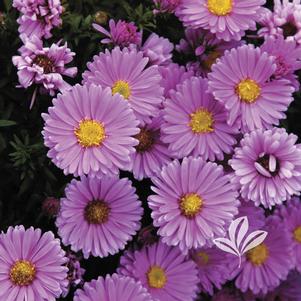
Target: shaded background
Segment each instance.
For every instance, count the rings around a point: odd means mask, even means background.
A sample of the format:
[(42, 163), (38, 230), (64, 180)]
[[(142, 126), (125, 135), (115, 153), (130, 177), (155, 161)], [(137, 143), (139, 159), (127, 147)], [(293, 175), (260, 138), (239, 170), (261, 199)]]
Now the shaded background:
[[(18, 25), (16, 21), (18, 15), (17, 11), (11, 8), (12, 0), (0, 0), (0, 55), (0, 230), (6, 231), (8, 226), (22, 224), (26, 227), (32, 226), (40, 228), (44, 231), (56, 231), (53, 218), (48, 217), (42, 209), (42, 204), (46, 197), (52, 197), (59, 198), (63, 196), (65, 185), (72, 179), (63, 175), (62, 171), (56, 168), (46, 156), (47, 150), (44, 146), (41, 131), (43, 127), (41, 113), (46, 112), (51, 103), (51, 97), (44, 95), (38, 95), (34, 108), (30, 111), (29, 106), (34, 87), (27, 90), (15, 87), (18, 83), (16, 68), (12, 64), (11, 57), (18, 54), (17, 50), (21, 45), (17, 31)], [(152, 13), (153, 6), (152, 1), (90, 0), (62, 0), (66, 10), (62, 17), (63, 25), (53, 31), (53, 37), (45, 42), (45, 46), (62, 39), (68, 42), (68, 47), (77, 54), (72, 64), (79, 69), (78, 75), (74, 80), (68, 81), (72, 84), (80, 82), (82, 72), (86, 67), (86, 63), (92, 59), (93, 55), (103, 50), (100, 44), (101, 36), (92, 29), (91, 25), (95, 20), (102, 21), (100, 11), (104, 12), (110, 18), (134, 21), (144, 32), (144, 39), (153, 31), (169, 39), (176, 44), (183, 37), (184, 29), (175, 16), (169, 15), (154, 17)], [(99, 276), (113, 273), (117, 268), (122, 252), (117, 255), (105, 259), (93, 258), (82, 260), (82, 265), (86, 270), (84, 278), (88, 281)], [(288, 118), (281, 124), (289, 131), (301, 136), (301, 94), (297, 93), (294, 101), (288, 111)], [(150, 212), (146, 204), (147, 197), (150, 193), (150, 181), (146, 180), (139, 182), (134, 180), (130, 174), (122, 173), (122, 177), (126, 176), (131, 178), (145, 207), (143, 226), (151, 224)], [(184, 63), (188, 60), (175, 52), (175, 62)], [(72, 300), (72, 291), (67, 298), (59, 300)], [(273, 1), (269, 1), (267, 6), (271, 7)], [(252, 43), (261, 43), (252, 39)]]

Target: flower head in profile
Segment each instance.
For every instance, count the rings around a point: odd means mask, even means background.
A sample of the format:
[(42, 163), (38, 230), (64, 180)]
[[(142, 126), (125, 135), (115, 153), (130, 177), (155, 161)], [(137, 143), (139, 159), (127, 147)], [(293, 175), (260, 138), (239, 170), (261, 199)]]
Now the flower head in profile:
[(222, 39), (226, 41), (235, 40), (240, 40), (247, 29), (256, 30), (256, 22), (260, 13), (263, 4), (265, 4), (265, 0), (251, 0), (253, 1), (238, 0), (182, 0), (176, 10), (176, 14), (186, 27), (196, 28), (202, 28), (207, 30), (216, 35), (218, 39)]
[(122, 47), (126, 47), (132, 44), (140, 45), (142, 40), (142, 31), (139, 32), (137, 26), (132, 22), (128, 22), (120, 20), (116, 23), (112, 18), (109, 22), (110, 31), (108, 31), (103, 27), (98, 24), (94, 23), (93, 28), (100, 32), (106, 36), (106, 38), (101, 40), (101, 43), (106, 44), (111, 44)]
[(19, 10), (21, 14), (17, 21), (19, 24), (19, 30), (20, 34), (30, 38), (34, 36), (41, 38), (48, 38), (52, 37), (51, 30), (55, 27), (59, 27), (62, 23), (61, 15), (63, 12), (63, 7), (60, 0), (13, 0), (13, 7)]
[(141, 282), (144, 287), (148, 290), (154, 300), (163, 301), (191, 301), (195, 300), (197, 289), (197, 285), (198, 281), (196, 265), (192, 260), (183, 255), (179, 249), (175, 247), (170, 247), (161, 242), (159, 242), (150, 246), (147, 246), (140, 250), (133, 253), (127, 253), (126, 258), (121, 257), (119, 273), (133, 278)]
[(131, 158), (131, 154), (135, 152), (134, 146), (138, 145), (138, 141), (132, 137), (139, 133), (138, 122), (135, 117), (127, 102), (118, 94), (112, 96), (112, 92), (110, 88), (102, 88), (101, 86), (91, 85), (82, 86), (76, 85), (69, 91), (63, 94), (59, 94), (57, 98), (53, 102), (53, 106), (48, 109), (48, 114), (41, 114), (45, 122), (43, 133), (45, 145), (50, 149), (47, 154), (52, 160), (55, 165), (63, 170), (65, 174), (71, 174), (78, 176), (86, 175), (95, 176), (119, 174), (119, 169), (128, 169)]
[(54, 237), (53, 232), (47, 232), (43, 234), (40, 229), (30, 228), (26, 230), (23, 226), (8, 227), (7, 232), (0, 235), (0, 261), (1, 265), (0, 300), (11, 301), (25, 301), (29, 300), (50, 301), (55, 301), (62, 293), (66, 288), (68, 284), (67, 275), (68, 268), (64, 265), (67, 261), (65, 254), (60, 245), (60, 241)]
[(127, 178), (121, 179), (113, 177), (103, 177), (102, 179), (81, 177), (81, 181), (72, 180), (65, 190), (65, 196), (61, 201), (61, 209), (56, 221), (58, 232), (62, 240), (65, 245), (71, 245), (71, 249), (76, 252), (81, 250), (87, 259), (90, 255), (104, 257), (114, 254), (123, 249), (128, 241), (136, 234), (140, 227), (140, 220), (143, 214), (143, 210), (133, 187)]
[(218, 62), (212, 66), (212, 72), (208, 74), (209, 84), (210, 90), (218, 101), (224, 104), (229, 113), (228, 124), (232, 126), (236, 124), (245, 132), (260, 128), (269, 128), (273, 125), (278, 125), (280, 119), (285, 118), (285, 112), (290, 104), (293, 100), (292, 94), (294, 89), (290, 82), (285, 79), (278, 79), (270, 80), (277, 68), (274, 57), (269, 56), (268, 53), (262, 51), (252, 45), (245, 45), (230, 51), (226, 51), (224, 56)]
[(144, 287), (140, 283), (129, 277), (126, 277), (115, 274), (111, 275), (108, 275), (104, 278), (100, 276), (97, 280), (93, 280), (90, 282), (86, 282), (83, 289), (79, 289), (75, 292), (74, 301), (122, 301), (153, 301), (153, 300)]

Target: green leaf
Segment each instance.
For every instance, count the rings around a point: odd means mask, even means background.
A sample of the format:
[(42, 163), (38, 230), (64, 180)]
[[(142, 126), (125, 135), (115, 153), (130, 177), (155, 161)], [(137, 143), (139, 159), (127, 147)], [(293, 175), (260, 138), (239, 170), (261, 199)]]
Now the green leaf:
[(10, 120), (0, 120), (0, 127), (5, 127), (12, 126), (18, 124), (14, 121)]

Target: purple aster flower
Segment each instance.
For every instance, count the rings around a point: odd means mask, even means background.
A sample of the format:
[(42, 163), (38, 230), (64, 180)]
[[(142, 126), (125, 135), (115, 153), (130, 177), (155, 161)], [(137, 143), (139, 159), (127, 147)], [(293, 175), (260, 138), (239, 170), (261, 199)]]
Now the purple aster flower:
[(161, 170), (162, 166), (170, 161), (170, 153), (168, 150), (168, 145), (161, 141), (161, 135), (160, 130), (162, 126), (163, 122), (162, 114), (158, 115), (160, 116), (154, 118), (150, 124), (147, 124), (140, 128), (140, 133), (133, 137), (139, 141), (139, 143), (136, 147), (136, 152), (132, 154), (131, 164), (129, 170), (133, 172), (135, 179), (140, 180), (147, 177), (151, 177)]
[(264, 44), (261, 46), (261, 50), (266, 52), (270, 55), (275, 57), (275, 61), (277, 68), (274, 74), (274, 78), (284, 78), (290, 81), (294, 87), (296, 91), (299, 90), (300, 84), (297, 76), (293, 73), (301, 68), (301, 46), (297, 44), (294, 40), (286, 40), (281, 36), (277, 37), (279, 38), (268, 37)]
[(301, 9), (300, 0), (294, 0), (291, 2), (288, 0), (274, 0), (274, 8), (273, 12), (265, 10), (263, 17), (259, 21), (263, 27), (258, 32), (259, 36), (263, 36), (266, 38), (272, 36), (276, 37), (281, 36), (289, 40), (294, 40), (300, 44), (301, 42)]
[(238, 212), (237, 208), (239, 204), (237, 200), (237, 193), (234, 189), (228, 178), (223, 172), (223, 168), (215, 163), (206, 162), (199, 158), (188, 157), (190, 158), (184, 158), (181, 165), (177, 159), (163, 167), (162, 171), (155, 177), (151, 179), (155, 185), (152, 189), (156, 194), (149, 196), (148, 201), (149, 206), (152, 210), (152, 217), (154, 222), (154, 226), (159, 228), (157, 233), (162, 237), (162, 241), (168, 245), (179, 246), (182, 251), (186, 253), (190, 249), (203, 247), (216, 237), (222, 237), (225, 233), (225, 229)]
[(245, 292), (249, 289), (255, 294), (262, 293), (266, 293), (279, 285), (281, 280), (285, 280), (292, 266), (291, 257), (291, 247), (287, 230), (283, 226), (280, 221), (276, 216), (271, 216), (267, 218), (265, 227), (262, 229), (269, 233), (263, 243), (248, 251), (242, 259), (242, 265), (235, 282), (236, 287)]
[(143, 210), (133, 187), (128, 179), (123, 179), (104, 177), (100, 180), (96, 178), (87, 178), (83, 176), (80, 181), (72, 180), (65, 190), (65, 197), (61, 201), (61, 207), (59, 216), (57, 218), (56, 223), (60, 237), (65, 245), (71, 245), (71, 249), (76, 252), (82, 250), (85, 258), (92, 254), (94, 256), (104, 257), (115, 254), (120, 250), (124, 249), (125, 245), (140, 228), (140, 220), (143, 214)]
[(190, 251), (190, 257), (194, 260), (198, 267), (199, 287), (201, 291), (213, 295), (214, 287), (221, 289), (222, 285), (227, 282), (230, 277), (229, 270), (229, 261), (233, 261), (233, 256), (226, 254), (222, 251), (214, 246), (210, 248), (203, 248), (195, 250)]
[(192, 77), (184, 82), (183, 84), (177, 87), (177, 91), (171, 95), (171, 99), (167, 99), (163, 106), (165, 106), (164, 115), (165, 122), (162, 126), (162, 138), (163, 142), (168, 143), (170, 151), (176, 154), (180, 158), (191, 155), (196, 156), (201, 156), (206, 160), (208, 159), (214, 161), (216, 158), (223, 161), (224, 153), (230, 154), (233, 150), (233, 145), (237, 143), (234, 136), (237, 131), (232, 127), (227, 124), (227, 119), (228, 115), (226, 110), (223, 105), (216, 101), (211, 94), (207, 93), (208, 87), (208, 81), (202, 78)]
[(59, 298), (68, 283), (67, 278), (67, 273), (68, 269), (64, 265), (67, 260), (65, 254), (60, 245), (60, 241), (54, 237), (53, 232), (47, 232), (43, 234), (40, 229), (29, 228), (26, 231), (23, 226), (8, 227), (7, 232), (0, 235), (0, 260), (1, 268), (0, 275), (1, 279), (0, 284), (0, 299), (4, 301), (25, 301), (29, 300), (42, 301), (54, 301)]
[(126, 258), (126, 265), (122, 265), (124, 261), (121, 257), (121, 265), (119, 272), (124, 275), (132, 277), (141, 282), (144, 287), (147, 288), (153, 299), (157, 301), (191, 301), (195, 300), (197, 289), (197, 285), (198, 281), (196, 265), (193, 261), (185, 257), (178, 248), (168, 246), (161, 242), (145, 247), (141, 251), (136, 251)]
[(166, 65), (170, 63), (171, 61), (172, 56), (172, 52), (174, 48), (174, 45), (166, 38), (161, 37), (154, 33), (152, 33), (148, 38), (143, 45), (140, 50), (143, 52), (144, 56), (149, 58), (149, 63), (153, 65)]
[(93, 85), (87, 86), (76, 85), (70, 91), (59, 95), (53, 102), (54, 106), (48, 109), (49, 114), (42, 114), (45, 124), (43, 132), (44, 140), (45, 145), (50, 148), (48, 155), (52, 160), (55, 165), (64, 170), (64, 174), (72, 174), (76, 176), (80, 176), (84, 174), (88, 174), (92, 176), (104, 174), (119, 174), (119, 169), (128, 169), (131, 158), (131, 154), (135, 152), (134, 146), (139, 142), (131, 136), (139, 134), (138, 122), (128, 104), (120, 95), (116, 95), (112, 96), (112, 92), (110, 88), (105, 89), (100, 86)]
[[(34, 84), (39, 85), (42, 90), (46, 90), (51, 96), (54, 96), (56, 91), (58, 90), (62, 92), (65, 90), (72, 88), (68, 83), (64, 81), (62, 75), (70, 77), (75, 77), (77, 73), (77, 67), (66, 68), (65, 65), (71, 62), (75, 53), (70, 50), (67, 46), (67, 43), (61, 46), (60, 42), (52, 44), (51, 47), (43, 47), (43, 42), (37, 37), (35, 36), (30, 39), (25, 39), (25, 44), (19, 50), (20, 56), (13, 56), (12, 60), (14, 65), (18, 68), (18, 76), (21, 87), (27, 88)], [(34, 103), (34, 95), (30, 107), (32, 107)]]
[(228, 41), (233, 40), (240, 40), (247, 29), (256, 30), (256, 22), (261, 10), (261, 6), (265, 4), (265, 0), (253, 0), (249, 1), (241, 0), (194, 0), (182, 0), (176, 11), (176, 14), (186, 27), (197, 28), (201, 28), (209, 30), (219, 38)]
[(19, 31), (21, 35), (24, 35), (30, 38), (34, 36), (41, 38), (43, 37), (47, 39), (52, 36), (51, 31), (54, 27), (59, 27), (62, 23), (61, 15), (64, 9), (62, 5), (60, 0), (13, 0), (13, 6), (21, 12), (21, 14), (17, 21), (19, 24)]
[(181, 0), (153, 0), (153, 2), (156, 6), (156, 10), (155, 8), (153, 12), (154, 14), (163, 13), (174, 13), (176, 9), (179, 5)]
[(171, 97), (171, 93), (175, 90), (178, 84), (182, 84), (185, 80), (193, 76), (193, 72), (191, 71), (187, 71), (185, 67), (174, 63), (172, 63), (166, 66), (161, 66), (159, 69), (161, 76), (162, 76), (161, 85), (164, 89), (164, 96), (165, 98), (169, 98)]
[(252, 45), (245, 45), (230, 51), (226, 51), (224, 56), (212, 67), (212, 72), (208, 74), (209, 82), (209, 87), (216, 99), (223, 103), (229, 112), (228, 124), (232, 126), (237, 122), (244, 132), (260, 128), (269, 128), (273, 125), (278, 125), (280, 119), (285, 118), (284, 110), (286, 111), (289, 105), (293, 100), (292, 93), (294, 90), (289, 81), (283, 79), (275, 80), (271, 80), (271, 77), (275, 72), (277, 68), (274, 58)]
[(287, 134), (284, 128), (274, 128), (270, 130), (265, 131), (261, 130), (257, 130), (245, 135), (236, 149), (230, 164), (235, 172), (236, 179), (241, 185), (241, 193), (243, 198), (253, 201), (258, 207), (261, 203), (265, 208), (271, 208), (273, 205), (280, 204), (288, 199), (295, 194), (300, 195), (301, 187), (301, 145), (296, 143), (298, 137), (292, 134)]
[(76, 291), (75, 294), (74, 301), (122, 301), (154, 301), (151, 297), (139, 282), (135, 282), (133, 278), (121, 276), (114, 274), (112, 276), (108, 275), (104, 278), (100, 276), (97, 280), (93, 280), (90, 282), (85, 283), (84, 288)]
[(294, 271), (289, 274), (289, 275), (286, 280), (281, 283), (275, 290), (271, 292), (266, 295), (264, 300), (267, 301), (301, 301), (301, 285), (300, 287), (301, 279), (301, 275)]
[(152, 117), (156, 116), (158, 114), (163, 98), (163, 88), (160, 87), (161, 76), (157, 66), (146, 67), (150, 59), (143, 57), (143, 53), (139, 52), (135, 49), (130, 50), (125, 48), (121, 51), (119, 47), (115, 47), (110, 53), (107, 49), (105, 53), (101, 53), (97, 56), (94, 56), (94, 61), (87, 64), (89, 70), (85, 71), (83, 75), (83, 83), (92, 83), (106, 87), (111, 87), (113, 96), (117, 93), (121, 95), (128, 101), (136, 116), (142, 123), (150, 123)]
[(283, 205), (278, 209), (277, 213), (282, 219), (284, 226), (288, 230), (290, 239), (290, 243), (293, 249), (292, 256), (293, 263), (295, 268), (301, 273), (301, 203), (299, 198), (294, 198), (287, 202), (287, 206)]
[(94, 29), (95, 29), (105, 35), (107, 38), (101, 40), (101, 43), (106, 44), (112, 44), (116, 46), (125, 47), (130, 46), (128, 45), (133, 44), (140, 45), (142, 40), (142, 31), (138, 32), (138, 28), (136, 26), (133, 22), (127, 22), (120, 20), (116, 23), (112, 18), (109, 22), (110, 33), (109, 31), (108, 31), (103, 27), (95, 23), (93, 25)]

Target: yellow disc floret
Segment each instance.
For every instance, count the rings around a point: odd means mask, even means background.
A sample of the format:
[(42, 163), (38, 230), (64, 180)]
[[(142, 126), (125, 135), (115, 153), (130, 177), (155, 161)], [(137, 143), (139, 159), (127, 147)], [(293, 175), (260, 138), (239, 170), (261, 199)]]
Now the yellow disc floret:
[(231, 13), (232, 12), (233, 4), (233, 0), (208, 0), (208, 10), (213, 14), (217, 16), (225, 16)]
[(183, 215), (189, 218), (191, 218), (197, 215), (200, 211), (203, 204), (203, 201), (199, 195), (194, 193), (190, 193), (185, 195), (180, 199), (180, 209)]
[(36, 269), (34, 265), (30, 262), (26, 260), (19, 260), (15, 262), (15, 264), (11, 267), (10, 272), (10, 278), (12, 282), (16, 285), (21, 286), (26, 286), (31, 284), (35, 278), (36, 273)]
[(269, 252), (267, 247), (265, 244), (261, 244), (259, 245), (247, 252), (247, 259), (254, 265), (259, 266), (266, 262), (267, 258), (268, 260)]
[(147, 273), (148, 283), (151, 288), (155, 288), (160, 289), (164, 287), (167, 281), (167, 278), (165, 272), (161, 267), (155, 265), (151, 267)]
[(113, 95), (117, 93), (118, 93), (124, 97), (125, 99), (129, 99), (129, 98), (131, 95), (131, 90), (130, 86), (128, 82), (121, 80), (117, 80), (112, 87), (112, 93)]
[(190, 114), (190, 121), (189, 125), (194, 133), (196, 134), (200, 134), (209, 133), (213, 131), (214, 120), (212, 114), (208, 110), (204, 109), (199, 109), (194, 113)]
[(261, 91), (261, 89), (257, 82), (251, 79), (244, 79), (246, 80), (242, 80), (236, 87), (236, 93), (242, 101), (243, 101), (250, 104), (256, 101), (260, 95)]

